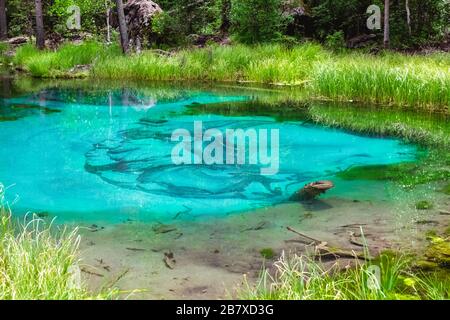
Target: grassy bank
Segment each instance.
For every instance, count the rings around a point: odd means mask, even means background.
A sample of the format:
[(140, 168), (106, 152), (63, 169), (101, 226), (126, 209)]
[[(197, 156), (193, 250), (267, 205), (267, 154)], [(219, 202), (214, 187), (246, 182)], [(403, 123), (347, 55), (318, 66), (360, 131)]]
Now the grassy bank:
[[(335, 54), (327, 51), (317, 44), (308, 43), (290, 48), (279, 45), (261, 45), (252, 47), (242, 45), (226, 46), (214, 46), (201, 49), (182, 50), (165, 54), (158, 51), (144, 51), (141, 55), (122, 56), (117, 46), (107, 46), (93, 42), (88, 42), (81, 45), (66, 44), (55, 52), (46, 51), (40, 52), (29, 45), (19, 48), (13, 61), (35, 77), (89, 77), (98, 79), (135, 80), (180, 80), (246, 82), (300, 86), (306, 90), (310, 97), (318, 99), (344, 101), (352, 100), (370, 103), (420, 107), (429, 110), (447, 111), (450, 103), (450, 55), (442, 53), (425, 56), (410, 56), (394, 53), (384, 53), (376, 56), (359, 53), (347, 53)], [(87, 70), (72, 69), (78, 65), (91, 65)]]
[(313, 81), (312, 85), (314, 93), (336, 101), (354, 100), (382, 104), (412, 106), (421, 106), (427, 109), (436, 109), (441, 106), (443, 110), (447, 110), (450, 103), (450, 54), (436, 54), (428, 56), (407, 56), (399, 54), (387, 53), (380, 56), (373, 56), (365, 54), (353, 54), (336, 58), (318, 65), (312, 77)]
[(24, 300), (33, 299), (45, 300), (56, 299), (60, 300), (75, 299), (101, 299), (113, 297), (113, 291), (94, 295), (86, 289), (81, 279), (78, 254), (79, 237), (76, 230), (72, 232), (54, 230), (51, 226), (45, 225), (39, 218), (28, 221), (23, 225), (15, 224), (11, 217), (11, 212), (3, 197), (4, 186), (0, 184), (0, 292), (0, 300)]
[(450, 280), (445, 274), (435, 273), (414, 272), (411, 263), (411, 258), (404, 256), (398, 256), (392, 253), (384, 253), (374, 260), (365, 264), (356, 261), (356, 266), (345, 270), (340, 269), (337, 265), (326, 268), (321, 263), (306, 256), (297, 256), (287, 257), (283, 255), (275, 264), (276, 273), (273, 277), (266, 270), (263, 274), (258, 285), (254, 286), (248, 286), (240, 293), (243, 299), (296, 300), (416, 300), (420, 299), (429, 300), (441, 300), (450, 299)]

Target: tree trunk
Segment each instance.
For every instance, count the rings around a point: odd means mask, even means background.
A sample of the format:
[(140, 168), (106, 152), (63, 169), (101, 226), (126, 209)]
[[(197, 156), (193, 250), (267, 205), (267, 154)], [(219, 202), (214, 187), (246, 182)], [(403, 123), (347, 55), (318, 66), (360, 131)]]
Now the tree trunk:
[(111, 42), (110, 29), (110, 8), (109, 8), (107, 3), (105, 1), (106, 11), (106, 16), (107, 32), (107, 43), (109, 44)]
[(125, 17), (122, 0), (116, 0), (117, 12), (118, 14), (119, 28), (121, 39), (121, 43), (122, 49), (124, 54), (127, 54), (129, 50), (129, 45), (128, 32)]
[(36, 28), (36, 44), (37, 48), (41, 50), (45, 48), (45, 36), (43, 18), (42, 4), (42, 0), (35, 0), (35, 8)]
[(6, 0), (0, 0), (0, 40), (3, 40), (7, 39), (7, 26), (6, 7), (6, 3), (5, 5)]
[(411, 35), (412, 32), (411, 27), (411, 13), (409, 5), (409, 0), (405, 0), (405, 5), (407, 17), (407, 22), (409, 34)]
[(390, 18), (390, 0), (385, 0), (385, 4), (384, 21), (384, 47), (385, 49), (389, 49), (390, 47), (390, 26), (389, 22)]

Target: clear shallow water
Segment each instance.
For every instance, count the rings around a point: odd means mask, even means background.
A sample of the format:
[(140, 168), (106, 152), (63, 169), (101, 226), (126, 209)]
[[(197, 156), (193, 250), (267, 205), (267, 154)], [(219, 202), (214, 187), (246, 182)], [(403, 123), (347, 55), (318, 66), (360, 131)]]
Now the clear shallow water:
[[(13, 206), (16, 212), (35, 211), (58, 216), (58, 221), (103, 221), (116, 222), (134, 218), (143, 221), (196, 218), (200, 216), (223, 215), (238, 211), (245, 211), (287, 201), (291, 194), (308, 182), (331, 176), (354, 165), (385, 164), (416, 160), (417, 149), (398, 140), (364, 137), (300, 122), (278, 122), (269, 117), (231, 117), (216, 115), (186, 115), (186, 106), (196, 104), (242, 101), (252, 99), (251, 95), (188, 90), (161, 91), (157, 90), (118, 90), (106, 92), (94, 92), (48, 89), (37, 94), (0, 100), (0, 181), (6, 186), (15, 185), (8, 189), (9, 201), (17, 194), (21, 199)], [(280, 172), (273, 176), (261, 176), (259, 165), (173, 165), (170, 155), (175, 143), (170, 140), (173, 130), (181, 128), (192, 130), (194, 121), (203, 121), (203, 129), (216, 128), (222, 130), (234, 128), (279, 129), (280, 139)]]

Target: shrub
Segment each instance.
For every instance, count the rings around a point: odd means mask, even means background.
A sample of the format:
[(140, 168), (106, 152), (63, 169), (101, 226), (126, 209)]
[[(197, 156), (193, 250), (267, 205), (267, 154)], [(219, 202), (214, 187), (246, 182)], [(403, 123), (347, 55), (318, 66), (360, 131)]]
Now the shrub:
[(245, 43), (254, 43), (271, 41), (280, 38), (283, 30), (287, 22), (285, 18), (283, 17), (281, 9), (281, 0), (233, 0), (232, 5), (231, 14), (232, 28), (238, 39)]

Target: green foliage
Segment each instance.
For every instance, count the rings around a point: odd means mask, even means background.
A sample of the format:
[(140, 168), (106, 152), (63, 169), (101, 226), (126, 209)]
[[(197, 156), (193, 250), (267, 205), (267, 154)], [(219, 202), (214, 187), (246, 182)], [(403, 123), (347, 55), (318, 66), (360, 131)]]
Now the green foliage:
[[(209, 46), (202, 49), (180, 50), (166, 57), (148, 50), (140, 55), (120, 57), (116, 46), (109, 47), (93, 42), (89, 42), (82, 46), (68, 45), (55, 52), (46, 51), (39, 53), (28, 45), (19, 49), (14, 60), (16, 64), (32, 72), (34, 76), (56, 77), (67, 75), (63, 71), (77, 64), (95, 64), (91, 76), (98, 78), (149, 80), (192, 80), (237, 81), (306, 86), (310, 94), (316, 98), (343, 102), (354, 101), (377, 104), (414, 107), (429, 110), (445, 111), (450, 103), (450, 55), (444, 53), (425, 56), (408, 56), (395, 53), (388, 53), (378, 56), (359, 53), (343, 54), (332, 56), (318, 45), (310, 43), (289, 47), (278, 44), (269, 44), (253, 46), (238, 45), (232, 46)], [(415, 131), (392, 123), (388, 131), (402, 131), (415, 137), (427, 133), (419, 130)]]
[(80, 45), (70, 44), (65, 44), (57, 51), (39, 51), (31, 45), (26, 45), (19, 48), (13, 61), (17, 65), (23, 66), (35, 77), (56, 77), (73, 76), (67, 73), (70, 69), (78, 65), (89, 65), (95, 62), (106, 58), (107, 57), (111, 58), (120, 55), (120, 51), (117, 45), (110, 47), (94, 42), (86, 42)]
[(268, 259), (272, 259), (275, 255), (275, 253), (273, 249), (271, 248), (264, 248), (260, 250), (260, 253), (263, 258)]
[(366, 12), (367, 7), (372, 4), (376, 4), (381, 1), (363, 0), (306, 0), (305, 3), (313, 20), (313, 26), (312, 35), (321, 40), (325, 40), (328, 35), (332, 35), (338, 32), (343, 32), (345, 36), (349, 38), (356, 35), (362, 31), (366, 32), (366, 21), (367, 17)]
[(116, 293), (111, 291), (95, 295), (90, 294), (81, 280), (81, 271), (79, 266), (78, 251), (80, 240), (76, 230), (69, 232), (63, 230), (59, 232), (39, 219), (34, 219), (27, 222), (23, 225), (15, 226), (12, 220), (10, 210), (4, 199), (4, 187), (0, 183), (0, 300), (25, 300), (29, 299), (38, 300), (98, 299), (111, 298)]
[(231, 19), (233, 27), (233, 30), (239, 40), (245, 43), (254, 43), (267, 42), (279, 39), (287, 22), (285, 17), (283, 17), (281, 7), (281, 0), (232, 0)]
[[(322, 41), (330, 45), (340, 45), (342, 38), (337, 36), (340, 31), (345, 40), (362, 34), (373, 33), (377, 34), (380, 43), (382, 39), (382, 30), (373, 32), (366, 29), (366, 10), (369, 5), (376, 4), (383, 10), (384, 0), (210, 0), (201, 1), (183, 0), (156, 0), (165, 12), (155, 24), (158, 30), (154, 40), (158, 46), (167, 47), (190, 43), (194, 36), (227, 34), (230, 29), (236, 34), (236, 38), (246, 43), (257, 43), (283, 39), (287, 34), (294, 39), (309, 37)], [(411, 22), (409, 27), (406, 21), (406, 9), (404, 1), (391, 1), (391, 40), (393, 47), (400, 48), (417, 47), (435, 43), (443, 39), (450, 16), (450, 2), (442, 0), (410, 0)], [(70, 14), (66, 11), (72, 4), (81, 8), (81, 29), (97, 36), (103, 36), (106, 25), (106, 6), (114, 10), (114, 1), (80, 0), (43, 0), (45, 30), (49, 33), (54, 32), (67, 36), (74, 32), (67, 29), (66, 22)], [(34, 23), (33, 0), (7, 0), (8, 31), (10, 36), (25, 35), (32, 36)], [(303, 7), (306, 13), (299, 18), (291, 15), (290, 8)]]
[(323, 59), (326, 55), (319, 45), (305, 44), (289, 49), (281, 45), (264, 45), (252, 47), (237, 45), (232, 47), (214, 46), (204, 49), (182, 50), (170, 57), (160, 56), (152, 52), (145, 52), (141, 55), (129, 57), (116, 57), (112, 59), (99, 60), (95, 65), (93, 71), (93, 76), (98, 78), (152, 80), (201, 80), (224, 81), (248, 81), (268, 83), (277, 83), (300, 84), (307, 80), (308, 75), (315, 61)]
[(450, 72), (449, 55), (415, 56), (407, 56), (391, 53), (380, 57), (363, 54), (352, 54), (338, 57), (333, 60), (318, 64), (313, 76), (312, 84), (316, 93), (334, 100), (345, 101), (349, 100), (370, 102), (380, 104), (391, 104), (412, 106), (416, 105), (431, 106), (450, 106)]
[(158, 45), (162, 46), (166, 45), (171, 46), (182, 44), (186, 45), (197, 35), (212, 35), (218, 32), (222, 25), (223, 20), (228, 17), (222, 15), (223, 9), (230, 0), (212, 0), (202, 1), (180, 0), (164, 0), (162, 1), (156, 1), (163, 8), (164, 12), (158, 16), (152, 21), (153, 29), (156, 34), (155, 40)]
[(335, 51), (339, 51), (346, 47), (346, 43), (345, 41), (344, 34), (342, 31), (338, 31), (334, 33), (327, 36), (325, 42), (325, 46), (330, 49)]
[[(407, 16), (406, 9), (404, 1), (391, 1), (390, 14), (390, 30), (392, 46), (398, 48), (417, 47), (441, 40), (450, 17), (450, 4), (448, 1), (436, 0), (410, 0), (409, 4), (411, 15), (411, 26), (408, 27), (406, 16)], [(380, 0), (305, 0), (306, 5), (312, 18), (312, 26), (308, 35), (324, 41), (328, 36), (340, 31), (344, 32), (346, 38), (351, 38), (364, 33), (374, 33), (378, 35), (378, 39), (381, 43), (382, 37), (382, 30), (378, 31), (371, 31), (366, 28), (366, 21), (368, 17), (366, 10), (368, 6), (373, 4), (378, 5), (383, 13), (384, 7), (384, 1)]]
[(8, 49), (8, 44), (6, 43), (0, 42), (0, 55), (4, 55), (5, 53)]
[(38, 56), (40, 52), (36, 49), (34, 45), (30, 44), (27, 44), (20, 47), (16, 50), (16, 53), (13, 59), (13, 63), (18, 66), (25, 67), (27, 63), (28, 59), (29, 59), (34, 56)]
[[(412, 273), (409, 266), (410, 260), (406, 257), (383, 252), (378, 259), (365, 264), (355, 261), (356, 266), (346, 270), (339, 270), (338, 265), (328, 268), (316, 261), (306, 256), (296, 256), (288, 257), (284, 255), (274, 265), (276, 269), (276, 274), (273, 278), (268, 272), (264, 272), (257, 286), (248, 286), (240, 292), (240, 297), (244, 299), (285, 300), (400, 300), (433, 299), (439, 297), (443, 299), (449, 299), (449, 280), (439, 281), (431, 275), (417, 274)], [(374, 267), (380, 271), (380, 279), (373, 274)]]
[(9, 36), (16, 36), (25, 34), (30, 35), (33, 33), (33, 27), (32, 29), (34, 19), (33, 14), (33, 10), (29, 9), (34, 7), (34, 0), (8, 0), (6, 4), (7, 10), (8, 32)]
[[(105, 1), (91, 0), (53, 0), (48, 7), (47, 11), (53, 25), (52, 30), (63, 34), (70, 33), (66, 26), (66, 22), (72, 12), (68, 12), (68, 8), (74, 5), (78, 6), (80, 9), (82, 30), (92, 32), (97, 32), (104, 24), (105, 16), (106, 12)], [(111, 0), (107, 0), (108, 6), (112, 6)]]
[(156, 15), (152, 20), (153, 41), (157, 43), (161, 47), (165, 47), (161, 44), (172, 46), (184, 42), (186, 39), (181, 30), (179, 30), (177, 22), (175, 17), (168, 13), (164, 12), (163, 13)]
[(448, 27), (450, 19), (450, 2), (439, 0), (410, 0), (411, 22), (411, 34), (405, 20), (406, 13), (406, 9), (402, 1), (392, 3), (392, 13), (391, 22), (392, 28), (391, 36), (394, 47), (398, 47), (402, 48), (424, 46), (431, 43), (442, 40), (446, 28)]

